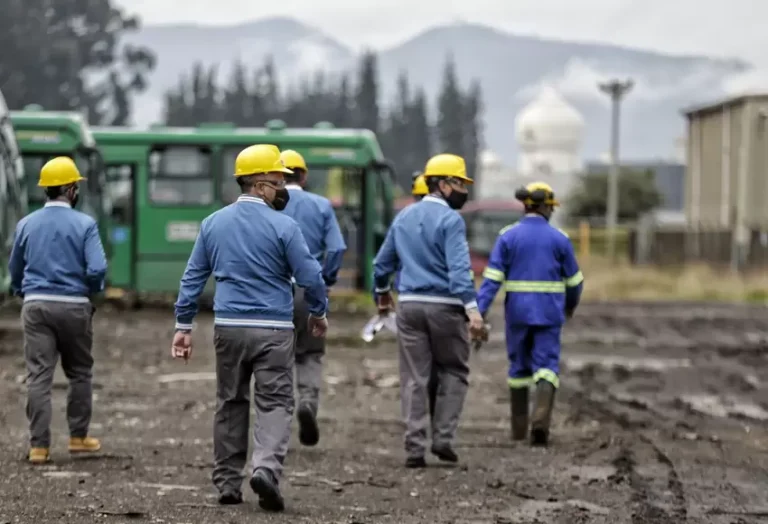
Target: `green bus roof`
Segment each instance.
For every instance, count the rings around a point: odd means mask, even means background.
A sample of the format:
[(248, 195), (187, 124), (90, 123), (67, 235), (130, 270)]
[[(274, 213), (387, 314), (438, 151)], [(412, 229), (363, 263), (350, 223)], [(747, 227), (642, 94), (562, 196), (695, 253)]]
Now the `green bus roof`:
[(205, 124), (198, 127), (154, 127), (142, 129), (121, 127), (93, 127), (96, 142), (101, 146), (124, 145), (142, 145), (158, 143), (173, 145), (211, 145), (244, 147), (260, 143), (269, 143), (277, 145), (283, 149), (297, 148), (302, 150), (311, 157), (351, 161), (361, 164), (385, 160), (383, 154), (375, 134), (371, 130), (361, 129), (337, 129), (324, 127), (308, 128), (254, 128), (234, 127), (224, 124)]
[(71, 151), (83, 146), (88, 147), (96, 147), (96, 142), (90, 127), (83, 116), (76, 112), (36, 111), (23, 110), (10, 112), (11, 121), (14, 127), (19, 146), (22, 151)]

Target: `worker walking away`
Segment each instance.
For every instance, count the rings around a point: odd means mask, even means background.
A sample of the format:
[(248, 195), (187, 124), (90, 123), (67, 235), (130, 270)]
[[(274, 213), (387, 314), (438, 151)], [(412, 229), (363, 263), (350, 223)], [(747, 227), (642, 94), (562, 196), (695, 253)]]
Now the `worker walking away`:
[[(281, 158), (286, 167), (294, 173), (285, 175), (286, 187), (290, 193), (290, 200), (284, 212), (298, 223), (312, 255), (323, 267), (323, 279), (328, 290), (336, 283), (346, 247), (332, 204), (329, 200), (319, 195), (304, 191), (308, 172), (305, 160), (298, 152), (291, 150), (281, 152)], [(305, 446), (315, 446), (319, 440), (319, 430), (317, 420), (320, 390), (322, 382), (322, 362), (325, 351), (325, 339), (321, 337), (314, 337), (307, 327), (308, 310), (303, 290), (295, 288), (294, 301), (294, 320), (296, 336), (296, 379), (299, 398), (297, 412), (299, 427), (299, 440)]]
[(515, 224), (503, 229), (493, 248), (478, 295), (479, 312), (486, 316), (499, 289), (503, 285), (506, 291), (505, 306), (506, 339), (509, 363), (508, 383), (510, 392), (512, 439), (524, 440), (528, 432), (529, 404), (529, 385), (536, 384), (535, 410), (532, 417), (530, 436), (532, 445), (547, 445), (555, 394), (559, 384), (559, 370), (561, 329), (566, 319), (572, 316), (579, 302), (584, 279), (577, 263), (571, 242), (565, 233), (549, 224), (555, 206), (559, 205), (551, 188), (547, 183), (536, 182), (516, 191), (516, 198), (525, 205), (525, 216)]
[[(430, 420), (434, 419), (434, 409), (436, 400), (438, 379), (436, 366), (433, 365), (427, 389), (428, 393), (429, 412)], [(425, 178), (421, 172), (416, 172), (413, 174), (412, 195), (416, 202), (420, 201), (429, 193)], [(396, 278), (396, 289), (398, 288), (399, 280), (399, 272)]]
[(253, 376), (256, 418), (253, 433), (251, 488), (259, 497), (259, 506), (268, 511), (283, 511), (284, 505), (279, 483), (288, 446), (293, 409), (294, 337), (292, 275), (298, 285), (304, 288), (309, 312), (309, 328), (317, 338), (326, 335), (327, 297), (320, 266), (310, 253), (298, 224), (283, 212), (291, 196), (285, 188), (284, 174), (292, 173), (282, 163), (278, 147), (271, 145), (256, 145), (244, 149), (236, 158), (234, 176), (242, 191), (237, 201), (208, 216), (203, 222), (182, 278), (176, 306), (176, 331), (172, 345), (172, 356), (188, 360), (192, 351), (191, 332), (199, 298), (210, 276), (214, 276), (216, 283), (214, 301), (214, 345), (216, 354), (217, 404), (214, 420), (214, 467), (212, 479), (218, 491), (220, 504), (238, 504), (242, 502), (241, 487), (248, 449), (250, 381)]
[(71, 453), (100, 451), (102, 443), (88, 434), (92, 413), (92, 318), (94, 309), (88, 297), (103, 291), (107, 264), (97, 224), (90, 216), (74, 209), (78, 203), (79, 185), (84, 180), (73, 160), (68, 157), (55, 157), (41, 168), (38, 186), (44, 189), (47, 199), (43, 208), (28, 215), (17, 224), (9, 265), (12, 294), (23, 297), (22, 318), (28, 394), (26, 409), (30, 432), (29, 463), (38, 464), (50, 461), (51, 434), (50, 429), (52, 415), (51, 392), (55, 368), (59, 357), (69, 385), (66, 412), (70, 434), (69, 449)]
[(464, 158), (449, 154), (440, 154), (429, 160), (424, 172), (429, 195), (402, 210), (396, 217), (374, 262), (374, 274), (378, 307), (382, 314), (392, 309), (389, 281), (393, 273), (400, 268), (399, 301), (397, 312), (397, 324), (399, 348), (401, 405), (406, 425), (405, 441), (406, 467), (415, 468), (426, 467), (425, 456), (428, 428), (430, 424), (428, 412), (428, 384), (433, 366), (437, 371), (437, 392), (431, 425), (432, 435), (431, 452), (443, 461), (458, 462), (458, 457), (452, 447), (468, 386), (470, 344), (467, 323), (473, 336), (480, 336), (485, 326), (478, 310), (474, 285), (470, 275), (470, 262), (464, 221), (458, 212), (467, 200), (468, 186), (473, 181), (467, 176)]

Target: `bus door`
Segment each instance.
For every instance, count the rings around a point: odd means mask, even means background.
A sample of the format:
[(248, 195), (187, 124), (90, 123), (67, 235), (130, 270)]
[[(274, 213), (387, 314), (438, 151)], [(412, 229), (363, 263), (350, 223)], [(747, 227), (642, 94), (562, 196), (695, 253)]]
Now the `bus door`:
[[(155, 144), (147, 150), (146, 164), (147, 177), (140, 176), (136, 186), (138, 194), (137, 243), (136, 290), (140, 292), (167, 293), (176, 293), (188, 259), (197, 236), (203, 219), (220, 207), (215, 199), (214, 180), (214, 165), (211, 147), (204, 145), (177, 145)], [(213, 278), (204, 293), (209, 296), (213, 290)]]
[(111, 211), (107, 220), (108, 230), (108, 240), (111, 247), (111, 254), (109, 262), (109, 282), (112, 289), (107, 291), (108, 298), (119, 298), (121, 294), (119, 290), (133, 290), (136, 282), (135, 268), (136, 248), (136, 197), (135, 186), (138, 169), (138, 163), (134, 161), (119, 162), (110, 158), (110, 162), (105, 165), (107, 192), (111, 201)]

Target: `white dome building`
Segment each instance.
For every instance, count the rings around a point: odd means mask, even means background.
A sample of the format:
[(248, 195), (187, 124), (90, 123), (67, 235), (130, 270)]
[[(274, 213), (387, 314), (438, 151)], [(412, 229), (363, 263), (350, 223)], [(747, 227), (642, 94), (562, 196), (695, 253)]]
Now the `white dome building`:
[(515, 191), (514, 175), (510, 169), (504, 166), (500, 157), (495, 152), (488, 150), (480, 152), (478, 166), (478, 176), (479, 182), (476, 195), (478, 199), (503, 199), (508, 198), (513, 199)]
[(515, 121), (517, 142), (519, 146), (518, 165), (517, 173), (524, 182), (543, 181), (551, 184), (557, 196), (565, 196), (569, 192), (582, 168), (581, 150), (585, 126), (584, 120), (578, 111), (572, 106), (552, 87), (544, 87), (532, 102), (519, 113)]

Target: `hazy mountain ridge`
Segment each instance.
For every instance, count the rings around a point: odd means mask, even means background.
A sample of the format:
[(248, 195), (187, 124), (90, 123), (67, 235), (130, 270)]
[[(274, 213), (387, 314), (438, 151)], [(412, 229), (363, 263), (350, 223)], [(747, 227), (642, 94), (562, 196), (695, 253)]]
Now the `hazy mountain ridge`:
[[(599, 92), (595, 83), (609, 76), (631, 76), (637, 84), (624, 105), (623, 152), (627, 157), (657, 157), (671, 154), (674, 140), (683, 134), (682, 107), (723, 94), (738, 87), (739, 77), (751, 69), (744, 61), (691, 56), (669, 55), (600, 43), (580, 43), (517, 35), (477, 24), (459, 24), (431, 28), (399, 45), (379, 51), (382, 104), (391, 99), (398, 71), (405, 70), (413, 83), (424, 87), (433, 101), (440, 88), (443, 68), (448, 53), (452, 54), (462, 83), (477, 78), (482, 82), (485, 98), (485, 143), (508, 162), (513, 161), (516, 151), (514, 139), (514, 117), (530, 99), (543, 81), (553, 84), (582, 112), (587, 123), (584, 150), (585, 157), (594, 157), (607, 149), (609, 114), (607, 97)], [(286, 86), (319, 69), (329, 72), (347, 71), (356, 65), (356, 54), (335, 37), (290, 18), (272, 18), (226, 27), (183, 25), (147, 26), (126, 41), (146, 45), (158, 54), (158, 68), (151, 78), (150, 90), (136, 100), (135, 121), (143, 125), (161, 118), (162, 93), (175, 85), (180, 75), (189, 72), (194, 61), (218, 65), (220, 81), (226, 82), (236, 58), (257, 66), (269, 53), (274, 57), (282, 84)]]

